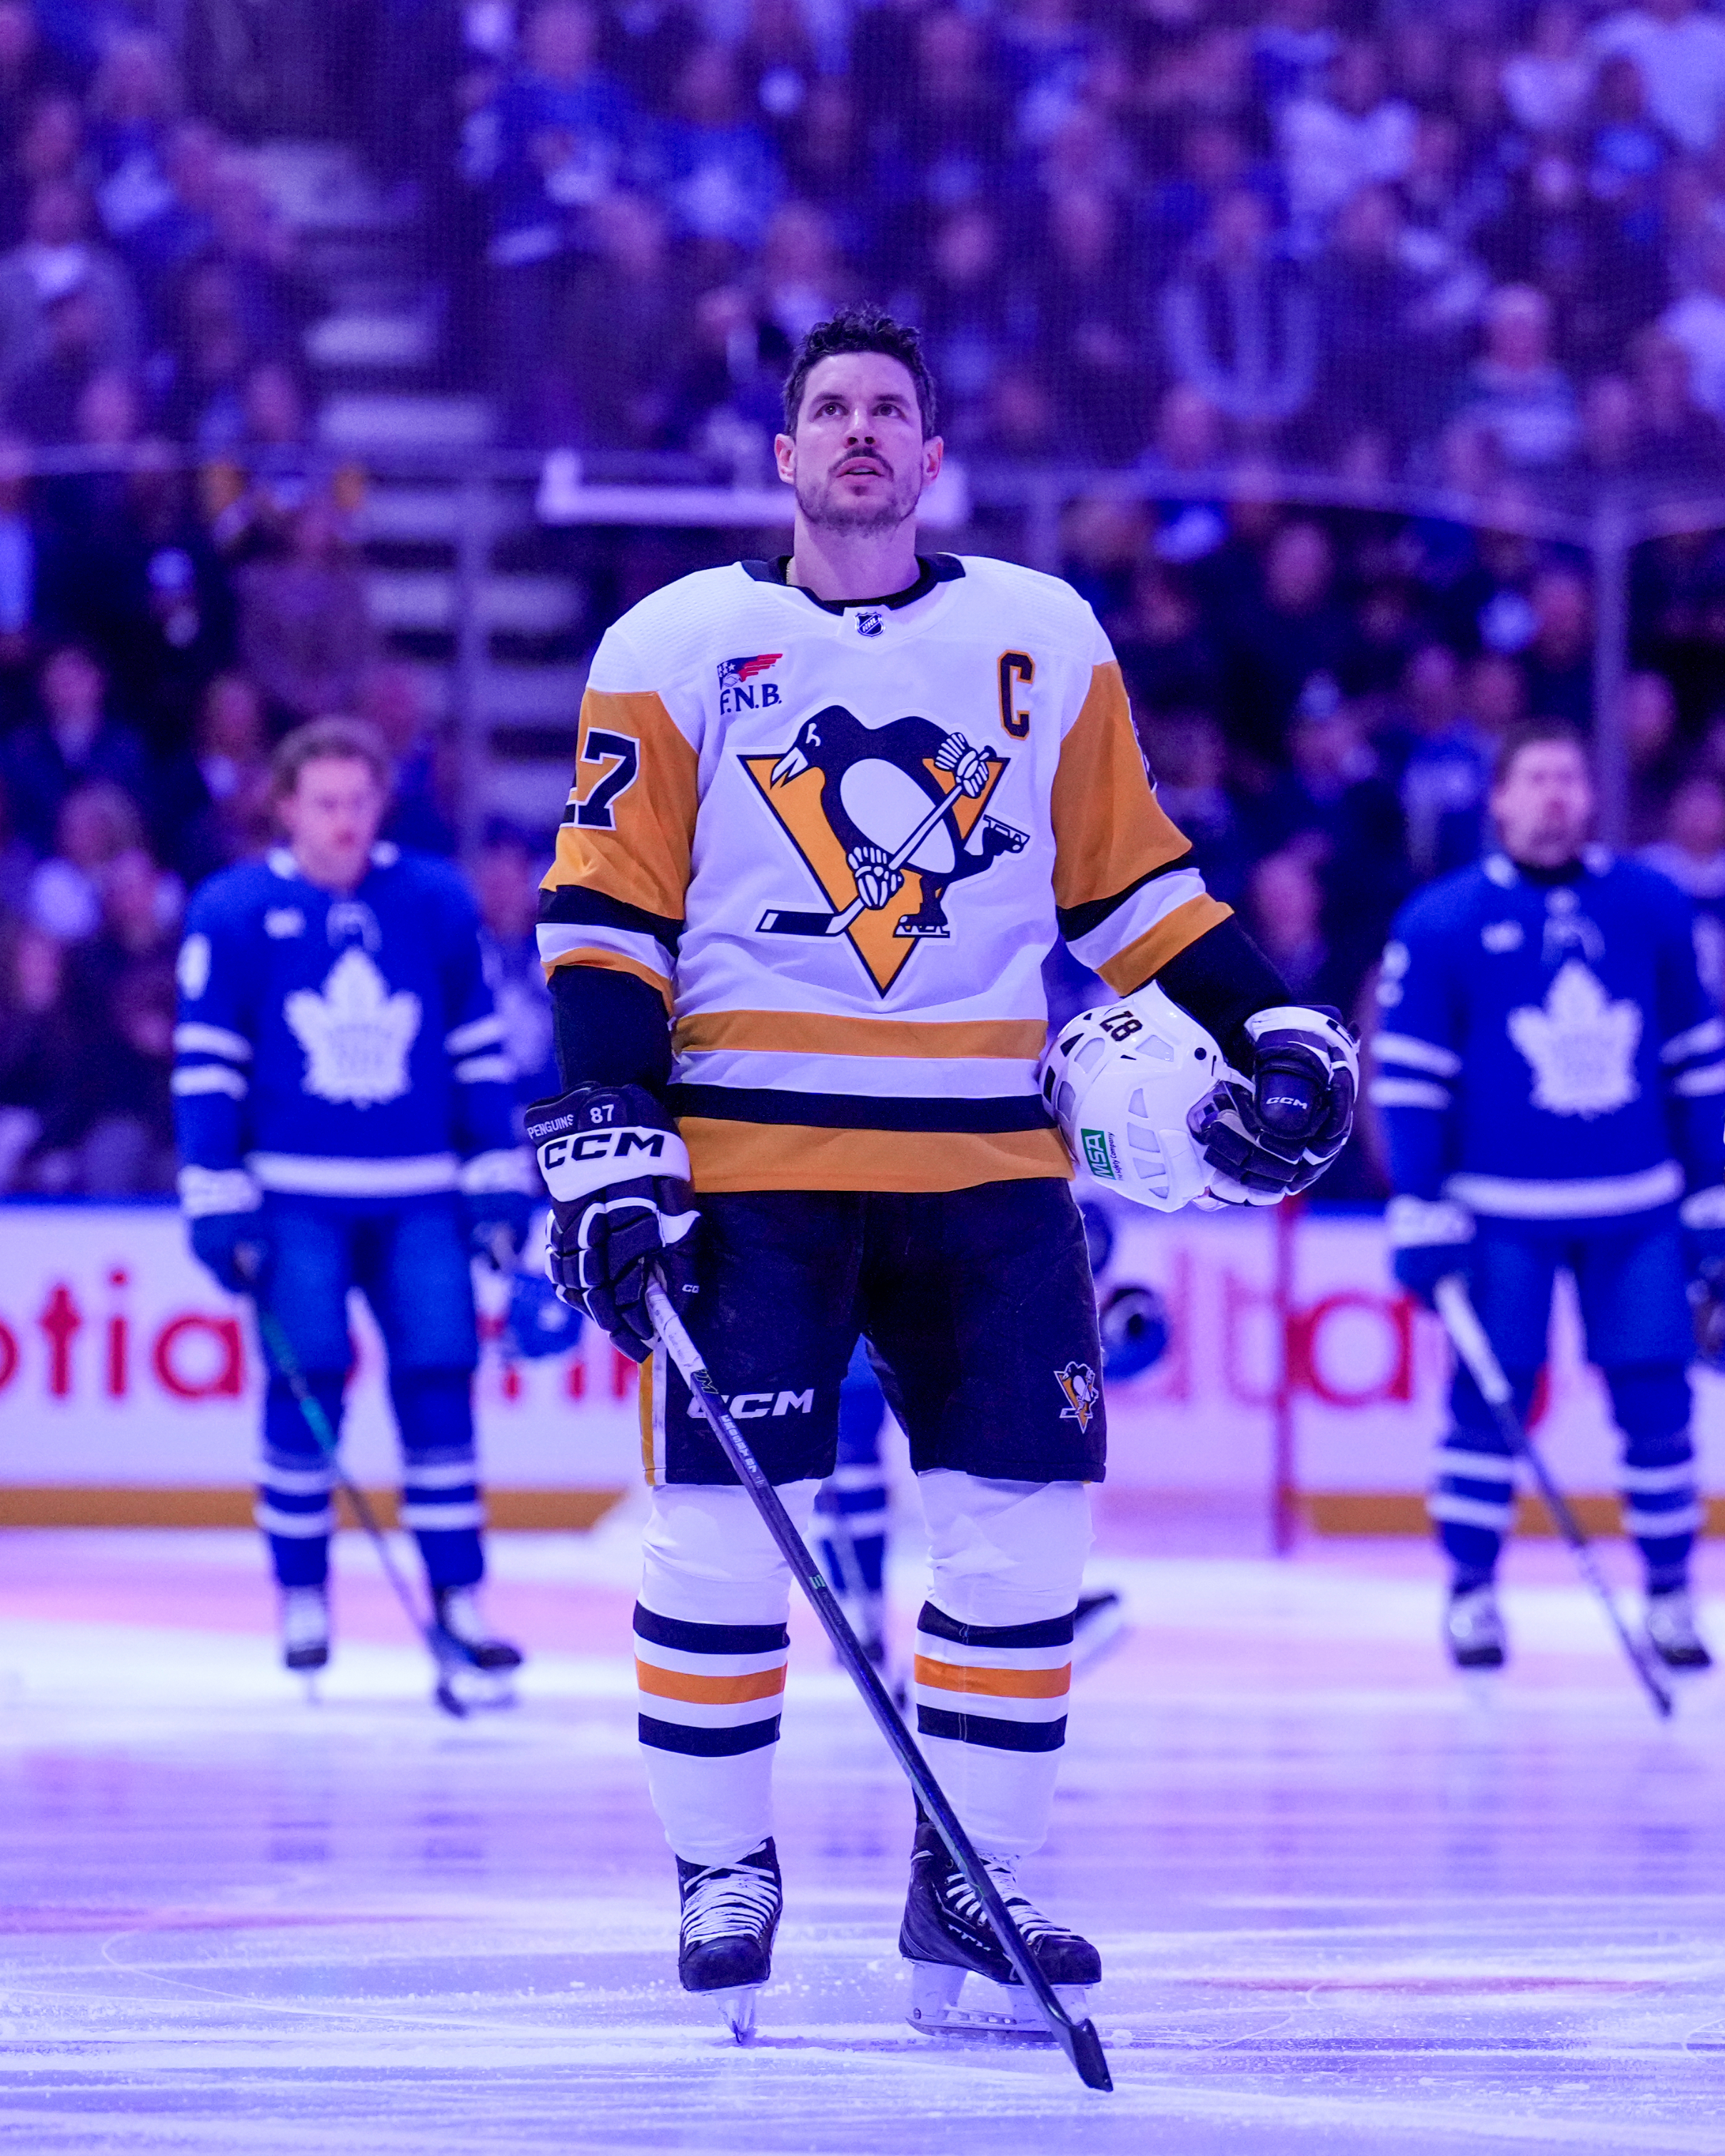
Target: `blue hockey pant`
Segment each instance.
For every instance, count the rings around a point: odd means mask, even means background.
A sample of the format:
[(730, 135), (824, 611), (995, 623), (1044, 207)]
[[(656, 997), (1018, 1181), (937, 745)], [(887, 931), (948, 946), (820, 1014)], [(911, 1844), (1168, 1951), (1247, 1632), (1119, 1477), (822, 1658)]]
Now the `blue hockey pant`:
[[(339, 1435), (352, 1353), (348, 1327), (348, 1291), (357, 1287), (374, 1314), (387, 1348), (389, 1389), (403, 1455), (401, 1522), (415, 1534), (433, 1589), (473, 1584), (483, 1575), (480, 1504), (470, 1398), (477, 1340), (465, 1220), (457, 1198), (442, 1196), (381, 1204), (273, 1197), (266, 1200), (270, 1255), (266, 1298), (318, 1403)], [(332, 1470), (288, 1383), (271, 1360), (266, 1398), (256, 1517), (267, 1538), (277, 1580), (284, 1586), (316, 1584), (326, 1578), (329, 1538), (335, 1524)]]
[[(836, 1461), (833, 1474), (822, 1484), (816, 1507), (824, 1570), (842, 1594), (869, 1602), (883, 1594), (887, 1527), (888, 1496), (880, 1445), (888, 1411), (880, 1383), (870, 1361), (865, 1342), (859, 1339), (839, 1389)], [(834, 1532), (834, 1522), (842, 1522), (843, 1533)]]
[[(1651, 1590), (1682, 1584), (1702, 1512), (1696, 1490), (1687, 1368), (1692, 1346), (1680, 1235), (1673, 1212), (1622, 1224), (1546, 1227), (1481, 1219), (1469, 1256), (1470, 1288), (1476, 1308), (1514, 1389), (1517, 1412), (1525, 1419), (1546, 1353), (1553, 1287), (1559, 1268), (1571, 1271), (1576, 1284), (1588, 1354), (1604, 1374), (1624, 1446), (1619, 1476), (1624, 1530), (1638, 1543)], [(1514, 1515), (1515, 1475), (1506, 1443), (1471, 1378), (1458, 1363), (1450, 1395), (1452, 1424), (1437, 1451), (1429, 1511), (1460, 1585), (1490, 1578)]]

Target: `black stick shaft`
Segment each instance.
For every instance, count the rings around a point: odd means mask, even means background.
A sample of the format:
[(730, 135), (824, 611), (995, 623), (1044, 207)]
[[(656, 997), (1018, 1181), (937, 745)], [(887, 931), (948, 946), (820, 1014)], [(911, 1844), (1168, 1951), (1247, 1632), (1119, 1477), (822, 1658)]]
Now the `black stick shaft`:
[(646, 1303), (660, 1339), (681, 1372), (739, 1479), (754, 1502), (793, 1576), (810, 1602), (843, 1664), (959, 1870), (987, 1911), (996, 1936), (1083, 2082), (1094, 2089), (1110, 2091), (1113, 2085), (1099, 2038), (1090, 2019), (1074, 2022), (1034, 1959), (997, 1888), (876, 1672), (863, 1653), (839, 1603), (742, 1433), (660, 1282), (655, 1281), (647, 1287)]
[(1433, 1296), (1451, 1341), (1491, 1409), (1512, 1455), (1527, 1463), (1543, 1501), (1562, 1536), (1574, 1554), (1584, 1579), (1603, 1608), (1625, 1656), (1661, 1718), (1671, 1716), (1674, 1703), (1669, 1689), (1627, 1627), (1599, 1567), (1592, 1545), (1539, 1450), (1527, 1435), (1513, 1407), (1513, 1391), (1479, 1318), (1461, 1276), (1453, 1274), (1438, 1282)]

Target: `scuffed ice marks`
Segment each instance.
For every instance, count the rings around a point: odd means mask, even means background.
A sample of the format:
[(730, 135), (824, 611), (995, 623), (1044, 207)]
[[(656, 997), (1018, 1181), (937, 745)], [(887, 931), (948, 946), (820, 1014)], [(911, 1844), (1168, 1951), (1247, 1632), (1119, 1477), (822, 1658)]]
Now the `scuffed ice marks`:
[[(0, 1779), (0, 2151), (217, 2151), (226, 2156), (518, 2156), (606, 2149), (1117, 2156), (1379, 2156), (1632, 2151), (1725, 2156), (1725, 1882), (1721, 1707), (1706, 1687), (1687, 1693), (1675, 1730), (1651, 1729), (1582, 1599), (1533, 1551), (1510, 1601), (1519, 1661), (1487, 1702), (1459, 1691), (1438, 1665), (1424, 1556), (1113, 1565), (1137, 1630), (1076, 1695), (1071, 1763), (1053, 1845), (1026, 1876), (1100, 1939), (1108, 1974), (1096, 2001), (1118, 2091), (1090, 2098), (1055, 2054), (937, 2050), (904, 2025), (895, 1938), (909, 1835), (908, 1802), (818, 1643), (797, 1636), (781, 1768), (787, 1920), (755, 2049), (741, 2052), (674, 1981), (675, 1889), (632, 1744), (625, 1568), (579, 1543), (500, 1543), (496, 1599), (536, 1647), (518, 1713), (458, 1728), (426, 1709), (422, 1671), (358, 1553), (337, 1582), (342, 1644), (322, 1707), (306, 1710), (275, 1669), (250, 1543), (208, 1536), (187, 1552), (139, 1536), (10, 1536), (0, 1586), (0, 1684), (10, 1686)], [(182, 1621), (195, 1565), (198, 1627)]]

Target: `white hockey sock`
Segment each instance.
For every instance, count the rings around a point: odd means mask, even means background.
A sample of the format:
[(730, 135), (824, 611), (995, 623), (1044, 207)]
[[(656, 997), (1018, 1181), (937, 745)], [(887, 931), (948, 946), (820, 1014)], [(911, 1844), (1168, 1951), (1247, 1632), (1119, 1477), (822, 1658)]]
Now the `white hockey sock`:
[(982, 1478), (938, 1470), (918, 1476), (932, 1544), (928, 1596), (919, 1619), (915, 1678), (919, 1743), (975, 1844), (984, 1855), (1023, 1856), (1045, 1840), (1065, 1729), (1070, 1674), (1072, 1618), (1092, 1537), (1088, 1488), (1077, 1481), (1038, 1484)]
[[(641, 1738), (650, 1796), (674, 1852), (690, 1862), (729, 1864), (755, 1850), (772, 1832), (771, 1773), (785, 1676), (790, 1575), (747, 1493), (736, 1486), (670, 1485), (655, 1488), (643, 1545), (643, 1583), (634, 1623)], [(801, 1532), (807, 1533), (818, 1483), (806, 1481), (780, 1486), (779, 1494)]]

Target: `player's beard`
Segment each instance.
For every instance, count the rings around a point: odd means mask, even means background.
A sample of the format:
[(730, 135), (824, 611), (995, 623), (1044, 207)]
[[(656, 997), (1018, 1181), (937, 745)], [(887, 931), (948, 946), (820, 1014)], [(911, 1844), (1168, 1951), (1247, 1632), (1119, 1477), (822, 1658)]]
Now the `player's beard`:
[(921, 495), (920, 473), (892, 474), (892, 493), (889, 501), (870, 505), (850, 505), (837, 500), (838, 479), (832, 475), (810, 484), (798, 475), (794, 490), (798, 509), (805, 524), (813, 529), (845, 532), (863, 536), (883, 536), (896, 529), (914, 515)]

